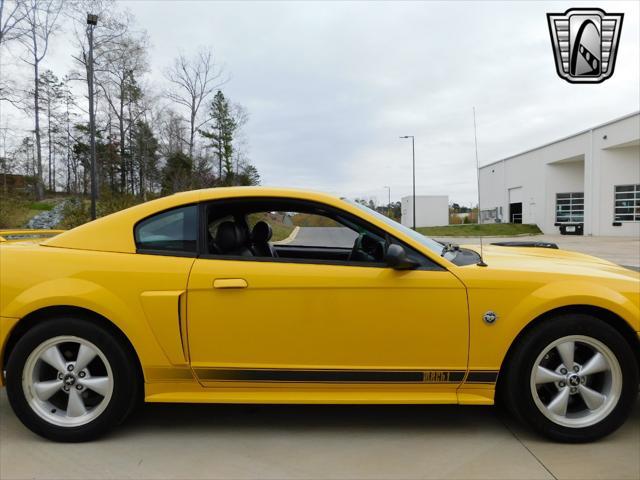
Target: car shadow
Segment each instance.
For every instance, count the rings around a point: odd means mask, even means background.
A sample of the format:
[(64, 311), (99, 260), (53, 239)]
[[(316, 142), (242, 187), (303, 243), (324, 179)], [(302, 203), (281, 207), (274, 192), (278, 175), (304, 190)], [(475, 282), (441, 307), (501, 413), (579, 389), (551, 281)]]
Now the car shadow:
[(166, 431), (178, 429), (191, 431), (242, 430), (280, 429), (295, 430), (359, 430), (370, 432), (375, 429), (404, 431), (429, 429), (454, 431), (458, 429), (468, 432), (474, 428), (483, 429), (491, 425), (503, 427), (506, 415), (500, 408), (489, 406), (425, 405), (258, 405), (202, 404), (144, 404), (116, 431), (116, 435), (128, 435), (138, 430), (153, 431)]

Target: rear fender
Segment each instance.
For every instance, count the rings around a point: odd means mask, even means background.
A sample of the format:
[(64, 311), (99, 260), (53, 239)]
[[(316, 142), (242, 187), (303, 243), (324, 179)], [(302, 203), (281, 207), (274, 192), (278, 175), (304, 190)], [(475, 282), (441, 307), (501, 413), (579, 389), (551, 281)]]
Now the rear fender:
[[(8, 304), (2, 313), (3, 317), (18, 318), (23, 318), (32, 313), (48, 307), (68, 306), (82, 308), (93, 312), (105, 318), (114, 324), (127, 338), (136, 352), (143, 366), (148, 365), (162, 367), (169, 366), (170, 362), (157, 341), (147, 321), (141, 304), (127, 305), (119, 298), (103, 287), (87, 280), (71, 277), (46, 281), (33, 286), (22, 292)], [(3, 332), (7, 337), (10, 332)]]

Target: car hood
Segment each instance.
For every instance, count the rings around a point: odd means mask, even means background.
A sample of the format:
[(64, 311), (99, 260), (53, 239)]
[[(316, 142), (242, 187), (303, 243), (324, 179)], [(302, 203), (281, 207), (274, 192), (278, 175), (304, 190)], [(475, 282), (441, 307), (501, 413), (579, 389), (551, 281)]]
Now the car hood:
[[(531, 271), (555, 273), (563, 273), (589, 275), (622, 276), (640, 280), (640, 273), (621, 266), (607, 260), (577, 252), (559, 249), (528, 247), (507, 247), (490, 245), (483, 247), (483, 259), (491, 267), (524, 271)], [(465, 245), (464, 247), (480, 253), (479, 245)]]

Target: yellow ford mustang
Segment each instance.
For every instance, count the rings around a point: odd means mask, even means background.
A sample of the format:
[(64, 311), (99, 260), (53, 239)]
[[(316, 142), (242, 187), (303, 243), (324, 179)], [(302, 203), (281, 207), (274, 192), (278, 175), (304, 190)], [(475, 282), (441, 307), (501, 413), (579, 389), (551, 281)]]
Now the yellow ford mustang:
[(538, 432), (560, 441), (589, 441), (611, 433), (627, 419), (638, 392), (640, 274), (603, 260), (542, 245), (488, 246), (482, 260), (474, 249), (441, 244), (416, 233), (367, 208), (328, 195), (292, 190), (261, 188), (219, 188), (172, 195), (113, 214), (38, 243), (1, 242), (0, 341), (3, 378), (13, 411), (30, 430), (60, 442), (92, 439), (125, 419), (140, 399), (149, 402), (268, 403), (493, 404), (495, 396)]

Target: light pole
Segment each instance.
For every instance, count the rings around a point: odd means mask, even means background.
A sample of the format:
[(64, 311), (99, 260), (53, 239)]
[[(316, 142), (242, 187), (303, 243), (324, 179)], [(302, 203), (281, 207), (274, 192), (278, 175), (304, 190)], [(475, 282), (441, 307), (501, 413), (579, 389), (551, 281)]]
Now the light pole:
[(412, 155), (413, 177), (413, 230), (416, 230), (416, 200), (415, 177), (415, 139), (413, 135), (400, 136), (401, 139), (406, 139), (411, 138), (412, 142)]
[(89, 115), (91, 162), (91, 216), (92, 220), (96, 220), (97, 185), (96, 158), (95, 125), (94, 98), (94, 69), (93, 46), (93, 32), (94, 28), (97, 24), (98, 16), (94, 14), (87, 14), (87, 32), (89, 44), (89, 56), (87, 65), (88, 83)]
[(391, 192), (390, 186), (384, 186), (384, 188), (388, 190), (388, 217), (391, 218), (391, 199), (390, 201), (391, 196), (390, 192)]

